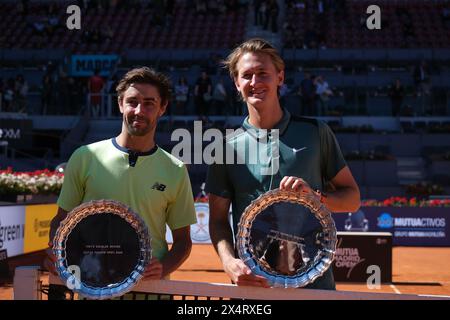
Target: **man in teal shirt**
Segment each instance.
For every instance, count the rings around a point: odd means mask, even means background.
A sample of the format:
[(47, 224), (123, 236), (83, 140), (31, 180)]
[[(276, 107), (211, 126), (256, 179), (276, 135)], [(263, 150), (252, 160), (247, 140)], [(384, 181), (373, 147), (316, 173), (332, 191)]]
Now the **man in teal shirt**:
[[(334, 135), (325, 123), (313, 119), (294, 116), (280, 106), (278, 91), (284, 81), (284, 63), (274, 47), (262, 39), (251, 39), (237, 47), (228, 57), (225, 63), (240, 95), (247, 105), (249, 115), (244, 121), (241, 131), (226, 137), (225, 144), (228, 150), (238, 150), (235, 145), (252, 145), (260, 139), (267, 141), (266, 148), (258, 149), (258, 159), (263, 154), (269, 154), (269, 163), (262, 161), (255, 164), (248, 161), (248, 153), (242, 157), (246, 159), (245, 163), (239, 164), (227, 163), (211, 165), (208, 170), (207, 184), (206, 189), (209, 193), (210, 217), (209, 223), (211, 239), (222, 262), (224, 270), (237, 285), (268, 286), (265, 278), (252, 274), (251, 270), (236, 256), (233, 244), (233, 232), (228, 221), (230, 203), (233, 209), (233, 231), (237, 233), (237, 225), (245, 208), (261, 194), (278, 187), (282, 190), (294, 190), (300, 193), (308, 193), (318, 198), (331, 212), (355, 212), (360, 206), (359, 189), (343, 157)], [(335, 289), (331, 268), (326, 273), (309, 286), (310, 288)], [(319, 227), (312, 216), (309, 222), (312, 229)], [(326, 186), (331, 186), (333, 191), (324, 193)]]

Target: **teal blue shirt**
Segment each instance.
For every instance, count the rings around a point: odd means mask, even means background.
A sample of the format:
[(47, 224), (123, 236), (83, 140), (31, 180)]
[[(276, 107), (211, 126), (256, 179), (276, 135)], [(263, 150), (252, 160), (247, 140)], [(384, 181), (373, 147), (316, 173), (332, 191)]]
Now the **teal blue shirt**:
[[(262, 194), (272, 189), (278, 188), (283, 176), (293, 176), (302, 178), (314, 189), (324, 190), (324, 186), (336, 176), (338, 172), (347, 166), (335, 136), (327, 124), (316, 119), (292, 116), (287, 110), (283, 110), (283, 116), (279, 123), (272, 129), (278, 129), (278, 154), (275, 150), (276, 146), (272, 141), (277, 137), (273, 133), (253, 127), (248, 121), (248, 117), (244, 120), (241, 131), (228, 135), (225, 139), (225, 150), (233, 150), (235, 164), (224, 163), (220, 164), (216, 163), (209, 166), (206, 187), (207, 192), (222, 197), (230, 199), (232, 203), (233, 228), (236, 235), (241, 215), (249, 204)], [(312, 232), (320, 227), (318, 220), (312, 215), (310, 220), (305, 223)], [(238, 154), (245, 160), (243, 164), (237, 164)], [(259, 145), (256, 150), (247, 146)], [(238, 145), (247, 147), (239, 151)], [(258, 161), (254, 162), (256, 153)]]
[[(334, 178), (338, 172), (347, 166), (337, 141), (331, 129), (323, 122), (315, 119), (292, 116), (288, 111), (284, 110), (283, 117), (274, 128), (279, 130), (279, 147), (278, 170), (275, 165), (269, 165), (275, 161), (269, 161), (272, 157), (276, 157), (270, 142), (273, 138), (265, 136), (265, 131), (253, 127), (248, 121), (248, 117), (243, 121), (242, 131), (227, 136), (225, 140), (225, 150), (234, 150), (234, 164), (213, 164), (209, 166), (206, 187), (206, 191), (215, 195), (232, 199), (234, 230), (238, 231), (236, 227), (243, 212), (248, 205), (260, 195), (272, 189), (278, 188), (279, 184), (284, 176), (294, 176), (302, 178), (314, 189), (324, 190), (325, 183)], [(254, 145), (257, 139), (264, 140), (269, 143), (259, 143), (257, 152), (260, 156), (256, 162), (251, 163), (251, 151), (247, 148), (245, 152), (245, 163), (237, 164), (237, 145)], [(273, 176), (271, 173), (272, 167), (276, 172)]]

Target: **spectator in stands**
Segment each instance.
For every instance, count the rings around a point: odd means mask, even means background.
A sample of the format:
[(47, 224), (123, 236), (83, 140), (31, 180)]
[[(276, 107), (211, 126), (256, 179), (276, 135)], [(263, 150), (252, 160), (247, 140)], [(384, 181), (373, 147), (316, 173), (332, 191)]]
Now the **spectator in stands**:
[(306, 0), (287, 0), (286, 2), (286, 6), (288, 10), (290, 10), (303, 11), (305, 8), (306, 10)]
[(100, 114), (101, 109), (102, 103), (102, 91), (105, 84), (104, 79), (100, 75), (100, 70), (96, 69), (93, 76), (90, 77), (88, 81), (88, 88), (90, 105), (91, 113), (94, 118), (97, 118)]
[[(284, 74), (285, 64), (274, 47), (262, 39), (250, 39), (234, 50), (227, 58), (226, 64), (236, 87), (246, 104), (249, 114), (242, 123), (243, 133), (228, 136), (225, 143), (235, 150), (236, 144), (241, 142), (246, 145), (265, 135), (263, 130), (279, 130), (279, 147), (275, 155), (271, 152), (271, 160), (267, 161), (269, 147), (259, 148), (252, 159), (259, 158), (258, 152), (265, 155), (262, 162), (255, 164), (237, 150), (237, 157), (243, 159), (243, 163), (237, 164), (221, 159), (209, 166), (205, 191), (209, 193), (209, 229), (212, 242), (222, 262), (224, 270), (235, 284), (240, 285), (268, 287), (267, 279), (254, 273), (236, 254), (235, 241), (239, 222), (243, 212), (253, 201), (266, 192), (277, 188), (312, 197), (333, 212), (356, 212), (360, 205), (359, 189), (347, 165), (334, 135), (329, 127), (323, 122), (310, 119), (295, 117), (280, 105), (278, 94), (279, 88), (284, 82)], [(323, 274), (306, 288), (336, 290), (331, 267)], [(299, 227), (309, 230), (316, 236), (321, 231), (320, 224), (312, 217), (301, 221)], [(320, 190), (327, 191), (326, 184), (331, 184), (335, 187), (325, 196)], [(233, 226), (230, 226), (229, 213), (231, 203)], [(272, 166), (272, 174), (262, 170), (267, 168)], [(274, 160), (279, 158), (283, 160), (277, 166)], [(295, 148), (302, 150), (302, 154), (296, 154)], [(283, 221), (288, 224), (293, 221)]]
[(45, 22), (43, 18), (41, 17), (36, 17), (32, 23), (31, 21), (31, 25), (33, 29), (34, 33), (34, 35), (39, 36), (43, 36), (45, 33)]
[(304, 49), (312, 49), (317, 48), (318, 42), (318, 36), (315, 30), (308, 28), (305, 33), (304, 42)]
[(331, 96), (333, 96), (333, 92), (329, 86), (328, 82), (324, 80), (323, 76), (318, 75), (320, 76), (315, 77), (314, 84), (316, 88), (316, 95), (319, 107), (318, 110), (317, 114), (320, 116), (324, 116), (328, 115), (328, 104)]
[(254, 18), (254, 26), (259, 26), (260, 24), (260, 20), (259, 11), (260, 7), (264, 1), (265, 0), (253, 0), (252, 4), (253, 8)]
[(83, 30), (81, 34), (81, 41), (86, 44), (92, 43), (91, 42), (91, 31), (89, 29), (85, 28), (83, 28)]
[(59, 27), (58, 9), (57, 8), (56, 4), (52, 3), (47, 7), (47, 14), (46, 32), (47, 36), (51, 37)]
[(58, 90), (58, 105), (57, 110), (55, 110), (57, 114), (70, 114), (69, 97), (70, 89), (69, 80), (67, 74), (64, 72), (60, 72), (60, 73), (57, 85)]
[(217, 82), (215, 86), (214, 87), (212, 98), (211, 112), (209, 113), (212, 115), (221, 115), (228, 114), (228, 94), (222, 77), (219, 77)]
[(203, 71), (198, 79), (197, 79), (194, 91), (195, 100), (197, 115), (203, 118), (207, 116), (210, 103), (212, 91), (212, 84), (210, 79), (206, 71)]
[(403, 38), (402, 36), (404, 43), (401, 45), (404, 47), (412, 47), (414, 46), (414, 42), (416, 35), (414, 29), (413, 20), (410, 13), (406, 7), (400, 6), (396, 8), (396, 14), (402, 26), (402, 30)]
[(174, 114), (185, 115), (188, 113), (186, 108), (187, 108), (189, 96), (189, 86), (185, 77), (180, 77), (174, 89), (175, 97), (175, 110)]
[(325, 12), (325, 5), (323, 0), (315, 0), (318, 15), (323, 15)]
[(23, 21), (24, 20), (25, 20), (28, 15), (29, 11), (29, 0), (19, 0), (17, 4), (17, 10), (20, 15), (21, 15)]
[(70, 114), (79, 114), (82, 109), (86, 106), (86, 95), (88, 91), (85, 85), (85, 81), (80, 78), (75, 79), (74, 77), (68, 77), (69, 91), (69, 106)]
[(389, 88), (388, 94), (390, 98), (391, 102), (392, 114), (395, 117), (399, 116), (402, 109), (403, 99), (404, 99), (405, 91), (403, 86), (401, 83), (400, 79), (396, 79), (395, 83)]
[(15, 88), (14, 80), (13, 78), (9, 78), (6, 82), (5, 86), (4, 87), (3, 98), (4, 110), (8, 112), (13, 112), (15, 111), (13, 107), (14, 93), (14, 86)]
[(416, 94), (417, 96), (421, 96), (427, 93), (429, 93), (427, 89), (428, 75), (427, 67), (425, 61), (422, 61), (421, 63), (415, 66), (413, 74), (414, 81), (416, 89)]
[(267, 6), (266, 15), (266, 19), (264, 28), (266, 31), (269, 27), (270, 24), (270, 29), (273, 33), (277, 33), (278, 31), (278, 17), (280, 9), (278, 4), (276, 0), (269, 0)]
[(304, 77), (300, 84), (298, 93), (301, 98), (301, 109), (300, 114), (307, 115), (314, 115), (315, 97), (316, 91), (314, 83), (310, 73), (305, 72)]
[(267, 22), (267, 13), (268, 9), (267, 7), (268, 5), (267, 0), (261, 0), (259, 4), (258, 5), (258, 24), (262, 27), (266, 26)]
[(120, 111), (117, 100), (116, 90), (115, 90), (118, 84), (119, 84), (119, 80), (117, 74), (115, 74), (108, 80), (107, 85), (106, 92), (108, 92), (108, 99), (109, 99), (108, 103), (111, 103), (111, 111), (112, 115), (116, 116), (120, 116)]
[(294, 23), (290, 22), (285, 22), (283, 26), (283, 28), (285, 32), (285, 46), (291, 48), (303, 48), (303, 39), (300, 33), (300, 30), (294, 26)]
[(2, 78), (0, 76), (0, 112), (5, 111), (4, 108), (4, 96), (5, 88), (5, 84)]
[(152, 24), (156, 25), (157, 26), (162, 27), (164, 26), (166, 22), (166, 18), (165, 5), (163, 0), (156, 0), (151, 2), (151, 4), (153, 11), (152, 20)]
[(24, 77), (21, 74), (16, 77), (15, 83), (14, 96), (14, 109), (18, 112), (27, 112), (27, 104), (28, 88), (29, 90), (28, 84)]
[(50, 111), (52, 104), (53, 83), (51, 76), (49, 74), (45, 74), (42, 81), (41, 92), (41, 108), (42, 106), (41, 113), (42, 115), (46, 115), (48, 111)]
[(450, 4), (444, 4), (443, 8), (442, 6), (441, 16), (443, 23), (444, 24), (446, 28), (450, 28)]
[(114, 36), (114, 32), (109, 24), (106, 24), (103, 30), (102, 35), (102, 36), (108, 43), (113, 41)]
[(283, 107), (286, 103), (286, 96), (288, 96), (291, 91), (291, 90), (285, 81), (280, 87), (279, 90), (279, 97), (281, 105), (283, 105)]

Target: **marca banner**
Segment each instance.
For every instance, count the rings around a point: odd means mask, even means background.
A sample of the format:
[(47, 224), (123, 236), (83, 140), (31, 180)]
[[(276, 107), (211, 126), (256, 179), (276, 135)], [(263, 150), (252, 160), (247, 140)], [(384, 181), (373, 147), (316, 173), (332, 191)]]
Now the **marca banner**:
[(450, 246), (450, 208), (428, 207), (363, 207), (355, 214), (350, 215), (342, 214), (332, 214), (338, 231), (360, 231), (383, 232), (389, 232), (393, 234), (393, 246)]
[[(196, 202), (195, 207), (197, 218), (197, 223), (191, 226), (191, 239), (193, 243), (206, 243), (210, 244), (211, 242), (209, 231), (209, 207), (208, 203)], [(172, 243), (173, 241), (172, 235), (170, 230), (167, 226), (166, 231), (166, 239), (168, 243)]]
[(37, 205), (27, 206), (25, 210), (25, 222), (26, 226), (24, 240), (24, 253), (27, 253), (44, 249), (48, 247), (50, 224), (52, 218), (56, 215), (57, 209), (57, 204), (46, 204), (44, 205)]
[(71, 75), (78, 77), (88, 77), (93, 75), (95, 70), (99, 70), (101, 76), (108, 76), (114, 67), (118, 59), (118, 55), (72, 55), (71, 60)]
[(6, 249), (8, 257), (12, 257), (23, 253), (24, 238), (25, 226), (25, 206), (0, 206), (0, 250)]

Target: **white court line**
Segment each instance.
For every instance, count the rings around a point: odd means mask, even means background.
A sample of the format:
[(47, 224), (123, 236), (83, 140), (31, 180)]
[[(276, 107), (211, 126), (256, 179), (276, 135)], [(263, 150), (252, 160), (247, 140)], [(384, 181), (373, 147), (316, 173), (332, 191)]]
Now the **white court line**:
[(396, 294), (401, 294), (400, 290), (399, 290), (395, 287), (396, 286), (392, 284), (391, 283), (390, 288), (392, 288)]

